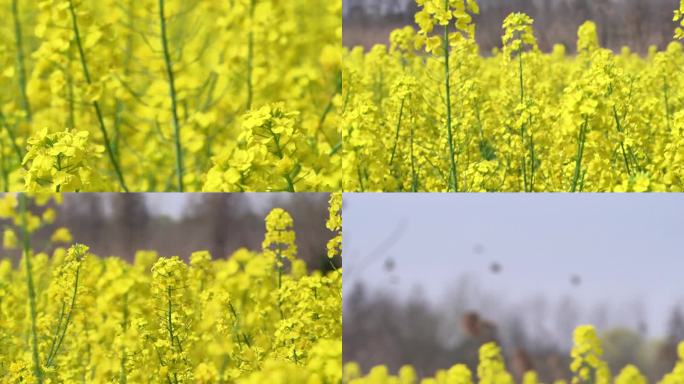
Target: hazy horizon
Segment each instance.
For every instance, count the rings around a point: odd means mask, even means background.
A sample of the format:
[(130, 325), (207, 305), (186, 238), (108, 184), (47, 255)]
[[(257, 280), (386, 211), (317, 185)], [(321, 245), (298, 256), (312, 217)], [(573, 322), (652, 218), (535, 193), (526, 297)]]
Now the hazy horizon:
[[(684, 220), (684, 198), (678, 195), (583, 195), (549, 194), (446, 195), (441, 194), (399, 195), (345, 194), (344, 218), (345, 297), (356, 283), (362, 283), (371, 289), (395, 293), (397, 297), (407, 299), (418, 286), (430, 303), (439, 304), (461, 276), (469, 276), (483, 292), (495, 295), (497, 300), (509, 306), (543, 297), (552, 303), (571, 298), (588, 310), (607, 304), (612, 313), (623, 314), (609, 323), (632, 324), (629, 313), (641, 309), (649, 326), (649, 336), (663, 336), (671, 307), (682, 302), (684, 285), (679, 272), (684, 269), (684, 260), (681, 256), (679, 231)], [(494, 263), (502, 269), (498, 274), (491, 273)], [(387, 261), (393, 266), (388, 273)]]

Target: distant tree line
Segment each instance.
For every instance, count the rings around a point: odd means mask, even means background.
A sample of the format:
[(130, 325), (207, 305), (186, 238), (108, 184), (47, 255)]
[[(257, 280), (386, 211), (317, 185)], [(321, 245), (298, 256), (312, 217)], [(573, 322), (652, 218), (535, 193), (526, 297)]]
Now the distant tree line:
[(504, 302), (498, 297), (477, 289), (464, 278), (448, 293), (449, 299), (435, 304), (418, 293), (406, 300), (397, 298), (391, 291), (370, 291), (362, 284), (355, 285), (345, 292), (344, 300), (343, 361), (360, 363), (363, 372), (367, 372), (374, 366), (383, 364), (396, 373), (402, 365), (409, 364), (414, 366), (420, 376), (430, 376), (440, 369), (447, 369), (457, 363), (465, 363), (474, 371), (477, 366), (478, 348), (485, 343), (495, 341), (502, 346), (507, 366), (519, 381), (525, 371), (533, 369), (538, 372), (542, 382), (553, 382), (559, 379), (569, 380), (570, 351), (573, 329), (584, 321), (593, 324), (599, 329), (604, 349), (604, 357), (613, 372), (619, 372), (626, 364), (636, 364), (654, 382), (662, 378), (663, 374), (672, 370), (677, 359), (677, 344), (684, 339), (684, 306), (674, 303), (668, 317), (665, 337), (655, 338), (649, 334), (644, 308), (637, 304), (624, 308), (601, 305), (586, 311), (574, 298), (566, 297), (554, 302), (541, 297), (531, 297), (526, 301), (516, 303)]
[[(673, 41), (674, 24), (672, 20), (674, 10), (678, 8), (679, 0), (479, 0), (481, 14), (476, 17), (477, 25), (477, 39), (484, 53), (501, 45), (502, 21), (511, 12), (524, 12), (534, 18), (536, 34), (541, 50), (548, 51), (556, 44), (564, 44), (570, 52), (574, 51), (578, 26), (586, 20), (592, 20), (597, 23), (600, 41), (604, 47), (618, 50), (628, 45), (632, 50), (643, 53), (647, 51), (649, 46), (654, 45), (661, 49)], [(368, 47), (377, 43), (385, 43), (387, 39), (387, 32), (394, 28), (413, 23), (413, 16), (418, 9), (415, 0), (344, 0), (344, 24), (345, 44), (351, 46), (360, 44)]]
[[(264, 217), (272, 207), (283, 207), (293, 216), (300, 258), (306, 261), (311, 269), (327, 269), (331, 267), (326, 255), (326, 244), (333, 234), (324, 226), (328, 215), (328, 194), (298, 194), (289, 198), (269, 197), (264, 195), (258, 211), (253, 208), (253, 201), (243, 194), (202, 193), (192, 194), (180, 218), (172, 218), (153, 211), (149, 205), (154, 196), (147, 198), (142, 194), (65, 194), (63, 204), (54, 207), (58, 213), (57, 222), (34, 235), (32, 241), (39, 249), (43, 249), (53, 230), (60, 226), (67, 227), (73, 235), (74, 241), (88, 245), (93, 253), (103, 256), (117, 256), (132, 261), (137, 250), (155, 250), (162, 256), (178, 256), (187, 259), (192, 252), (200, 250), (209, 250), (214, 258), (225, 258), (241, 247), (260, 251), (265, 229)], [(0, 257), (11, 257), (18, 260), (19, 252), (4, 250)]]

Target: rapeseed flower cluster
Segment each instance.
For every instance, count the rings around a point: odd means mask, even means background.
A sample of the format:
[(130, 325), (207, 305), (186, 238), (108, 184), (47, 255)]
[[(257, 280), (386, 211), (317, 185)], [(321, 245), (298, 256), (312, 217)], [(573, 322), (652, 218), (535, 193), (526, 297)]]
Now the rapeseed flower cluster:
[(513, 380), (512, 377), (506, 370), (499, 346), (495, 343), (488, 343), (479, 348), (479, 362), (477, 373), (479, 379), (479, 383), (484, 384), (512, 384)]
[(624, 367), (620, 372), (616, 378), (615, 381), (616, 384), (647, 384), (647, 380), (644, 375), (640, 372), (638, 368), (631, 364)]
[(665, 376), (661, 384), (675, 384), (680, 382), (684, 382), (684, 341), (678, 345), (678, 360), (673, 371)]
[(576, 328), (573, 336), (574, 344), (571, 354), (572, 359), (571, 370), (574, 375), (571, 384), (590, 383), (602, 383), (609, 384), (611, 377), (607, 364), (601, 360), (603, 353), (601, 343), (593, 326), (588, 325), (584, 325)]
[[(343, 61), (345, 103), (342, 110), (342, 127), (344, 138), (344, 191), (434, 191), (485, 192), (508, 191), (615, 192), (684, 191), (682, 140), (684, 100), (684, 52), (679, 42), (673, 42), (662, 51), (652, 48), (643, 58), (626, 48), (618, 54), (600, 46), (596, 25), (589, 20), (578, 29), (577, 55), (569, 55), (563, 45), (556, 45), (552, 52), (544, 53), (538, 49), (534, 31), (534, 20), (523, 13), (514, 13), (503, 21), (502, 50), (497, 49), (487, 55), (481, 54), (474, 38), (475, 25), (472, 16), (478, 12), (476, 1), (420, 1), (416, 18), (417, 30), (410, 26), (392, 31), (388, 45), (377, 45), (366, 52), (361, 48), (346, 49)], [(684, 8), (674, 14), (678, 23), (684, 22)], [(684, 38), (679, 27), (676, 38)]]
[(33, 192), (71, 192), (101, 190), (104, 186), (93, 166), (105, 148), (92, 144), (89, 140), (90, 133), (86, 131), (71, 131), (48, 133), (48, 129), (44, 129), (28, 140), (28, 149), (23, 161), (28, 168), (25, 176), (26, 190)]
[(678, 39), (684, 39), (684, 1), (680, 3), (680, 7), (679, 9), (675, 11), (675, 15), (673, 21), (678, 22), (679, 24), (676, 29), (675, 32), (675, 38)]
[[(344, 365), (343, 382), (351, 384), (489, 384), (499, 384), (514, 383), (512, 374), (507, 371), (500, 347), (495, 343), (491, 342), (481, 346), (479, 352), (479, 360), (476, 371), (477, 379), (465, 364), (456, 364), (449, 369), (439, 370), (431, 377), (425, 377), (418, 381), (415, 369), (409, 365), (402, 366), (396, 375), (389, 372), (386, 366), (375, 366), (365, 376), (356, 362), (350, 362)], [(601, 343), (593, 326), (585, 325), (576, 328), (574, 335), (574, 344), (571, 354), (572, 359), (570, 369), (573, 375), (570, 381), (559, 379), (552, 384), (573, 384), (577, 383), (606, 384), (648, 384), (647, 380), (637, 367), (630, 364), (625, 366), (613, 380), (607, 363), (601, 359), (602, 353)], [(684, 341), (678, 347), (679, 360), (671, 373), (666, 374), (657, 384), (672, 384), (684, 382)], [(537, 373), (533, 370), (525, 372), (522, 376), (522, 384), (536, 384), (540, 383)]]
[(328, 241), (327, 246), (327, 254), (329, 258), (342, 255), (342, 207), (343, 201), (341, 193), (332, 193), (329, 202), (329, 217), (326, 223), (328, 229), (336, 234), (333, 238)]
[(336, 191), (341, 189), (341, 136), (337, 111), (341, 102), (341, 1), (309, 0), (236, 0), (227, 2), (191, 0), (46, 0), (36, 1), (0, 0), (0, 7), (10, 20), (0, 27), (0, 87), (3, 91), (0, 102), (0, 187), (7, 191), (304, 191)]
[[(208, 251), (194, 252), (187, 261), (176, 256), (166, 257), (149, 250), (138, 251), (132, 264), (117, 257), (100, 257), (90, 252), (86, 246), (77, 244), (66, 247), (52, 242), (42, 253), (34, 249), (29, 235), (50, 224), (42, 218), (54, 219), (56, 215), (52, 206), (62, 198), (58, 195), (6, 195), (0, 199), (0, 217), (9, 223), (3, 237), (12, 239), (9, 243), (26, 250), (18, 266), (6, 259), (0, 261), (0, 383), (121, 383), (258, 383), (271, 382), (340, 383), (342, 379), (342, 270), (309, 272), (305, 262), (297, 258), (292, 217), (282, 209), (275, 209), (266, 219), (267, 235), (263, 252), (240, 249), (226, 259), (214, 259)], [(280, 269), (276, 269), (276, 253), (283, 261)]]

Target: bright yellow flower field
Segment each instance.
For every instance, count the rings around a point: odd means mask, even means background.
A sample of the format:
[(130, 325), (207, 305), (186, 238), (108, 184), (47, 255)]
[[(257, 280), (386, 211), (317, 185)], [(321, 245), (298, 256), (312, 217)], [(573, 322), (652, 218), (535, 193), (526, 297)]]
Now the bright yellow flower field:
[[(572, 377), (569, 381), (557, 380), (553, 384), (646, 384), (649, 383), (636, 366), (630, 364), (623, 367), (615, 377), (606, 362), (602, 360), (603, 351), (600, 340), (593, 326), (585, 325), (576, 328), (573, 336), (574, 345), (571, 352), (571, 367)], [(432, 377), (420, 379), (420, 384), (515, 384), (512, 374), (507, 370), (501, 350), (497, 344), (492, 342), (482, 345), (479, 351), (479, 361), (476, 372), (471, 372), (467, 365), (457, 364), (447, 370), (440, 370)], [(404, 365), (396, 375), (390, 374), (385, 366), (378, 366), (374, 368), (365, 376), (360, 373), (358, 365), (354, 363), (348, 363), (344, 368), (344, 382), (351, 384), (414, 384), (418, 382), (417, 376), (413, 367)], [(684, 341), (678, 347), (679, 359), (673, 370), (660, 380), (658, 384), (677, 384), (684, 383)], [(521, 384), (539, 384), (537, 373), (533, 371), (527, 371), (523, 376)]]
[(6, 191), (334, 191), (341, 190), (341, 135), (335, 107), (341, 102), (341, 1), (311, 0), (188, 0), (0, 0), (0, 8), (7, 22), (0, 26), (0, 173), (0, 187)]
[[(14, 223), (5, 227), (3, 237), (5, 249), (17, 247), (23, 250), (21, 264), (13, 266), (9, 260), (0, 260), (0, 383), (284, 383), (341, 383), (342, 376), (342, 270), (333, 268), (330, 273), (308, 272), (305, 262), (298, 259), (292, 218), (286, 211), (276, 208), (265, 219), (266, 232), (261, 251), (238, 250), (227, 259), (213, 260), (208, 251), (194, 252), (187, 263), (176, 257), (162, 257), (153, 251), (138, 251), (132, 264), (117, 257), (100, 257), (90, 253), (86, 245), (73, 244), (68, 229), (56, 229), (46, 252), (33, 248), (29, 235), (55, 221), (55, 210), (44, 205), (52, 199), (59, 201), (61, 196), (34, 196), (7, 194), (0, 201), (0, 218)], [(339, 204), (341, 195), (331, 197), (329, 257), (340, 256), (339, 242), (341, 234)]]
[[(663, 52), (652, 50), (642, 58), (626, 48), (618, 54), (599, 46), (595, 25), (588, 21), (578, 30), (577, 55), (569, 55), (561, 44), (549, 53), (543, 53), (537, 48), (532, 19), (524, 14), (511, 14), (503, 23), (503, 49), (483, 57), (474, 39), (476, 28), (471, 16), (480, 12), (476, 1), (417, 0), (421, 10), (414, 16), (419, 30), (409, 27), (392, 31), (389, 46), (378, 45), (366, 53), (360, 47), (349, 50), (344, 54), (342, 125), (344, 140), (344, 191), (521, 191), (530, 192), (553, 191), (577, 192), (584, 191), (684, 191), (684, 52), (679, 42), (674, 42)], [(675, 20), (684, 27), (684, 9), (675, 13)], [(684, 38), (682, 28), (677, 28), (676, 38)]]

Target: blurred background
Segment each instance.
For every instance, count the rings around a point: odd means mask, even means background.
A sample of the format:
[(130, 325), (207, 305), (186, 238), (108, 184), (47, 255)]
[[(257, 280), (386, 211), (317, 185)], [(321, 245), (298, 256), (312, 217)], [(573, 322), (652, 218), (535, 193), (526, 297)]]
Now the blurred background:
[(543, 383), (569, 377), (569, 355), (574, 327), (589, 323), (596, 326), (604, 343), (605, 357), (615, 372), (629, 363), (637, 364), (652, 380), (671, 370), (676, 359), (676, 344), (684, 339), (684, 260), (681, 243), (684, 220), (684, 195), (582, 195), (550, 194), (530, 196), (520, 194), (460, 195), (346, 194), (343, 209), (345, 262), (344, 299), (344, 362), (357, 361), (365, 371), (381, 363), (395, 372), (404, 364), (413, 364), (421, 375), (431, 375), (437, 370), (460, 362), (476, 367), (478, 346), (493, 340), (502, 345), (508, 367), (518, 376), (530, 369), (538, 369)]
[[(63, 204), (54, 207), (57, 211), (56, 223), (35, 234), (31, 241), (39, 247), (47, 242), (55, 228), (62, 226), (70, 230), (75, 241), (89, 246), (92, 252), (101, 256), (115, 255), (131, 261), (137, 250), (155, 250), (162, 256), (178, 256), (187, 259), (192, 252), (200, 250), (209, 250), (214, 258), (223, 258), (242, 247), (260, 251), (265, 229), (265, 217), (272, 208), (279, 207), (287, 210), (294, 218), (299, 256), (313, 269), (327, 269), (330, 264), (326, 255), (326, 243), (334, 235), (324, 226), (328, 216), (328, 204), (329, 194), (323, 193), (196, 193), (192, 194), (170, 193), (137, 193), (131, 194), (109, 193), (66, 193)], [(19, 258), (19, 252), (4, 250), (0, 257)]]
[[(503, 32), (501, 26), (505, 17), (512, 12), (524, 12), (535, 19), (535, 33), (542, 51), (548, 51), (557, 43), (564, 44), (569, 52), (575, 52), (578, 26), (587, 20), (594, 20), (598, 25), (599, 37), (603, 46), (617, 51), (626, 45), (636, 52), (645, 53), (650, 45), (655, 45), (662, 49), (672, 41), (675, 25), (672, 20), (674, 10), (678, 8), (679, 0), (478, 0), (482, 13), (475, 18), (477, 25), (476, 36), (483, 54), (487, 54), (495, 47), (500, 47)], [(394, 29), (414, 24), (414, 15), (418, 9), (415, 0), (343, 0), (343, 41), (346, 46), (351, 47), (359, 45), (369, 48), (375, 44), (388, 42), (389, 33)]]

